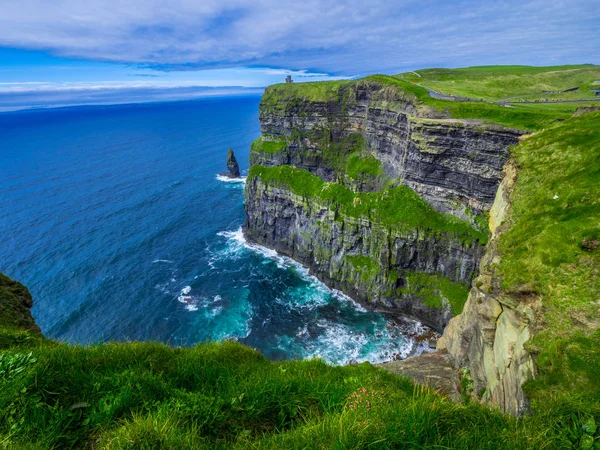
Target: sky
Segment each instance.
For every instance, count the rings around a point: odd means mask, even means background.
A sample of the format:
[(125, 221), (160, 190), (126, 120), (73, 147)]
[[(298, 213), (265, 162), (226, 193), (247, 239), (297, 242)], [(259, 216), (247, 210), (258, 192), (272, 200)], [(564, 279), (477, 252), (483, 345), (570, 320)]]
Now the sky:
[(297, 82), (361, 76), (371, 73), (396, 73), (430, 67), (463, 67), (473, 65), (506, 64), (545, 65), (599, 63), (600, 11), (597, 0), (349, 0), (64, 0), (0, 0), (0, 110), (32, 107), (192, 98), (209, 95), (259, 93), (265, 86), (282, 81), (289, 73)]

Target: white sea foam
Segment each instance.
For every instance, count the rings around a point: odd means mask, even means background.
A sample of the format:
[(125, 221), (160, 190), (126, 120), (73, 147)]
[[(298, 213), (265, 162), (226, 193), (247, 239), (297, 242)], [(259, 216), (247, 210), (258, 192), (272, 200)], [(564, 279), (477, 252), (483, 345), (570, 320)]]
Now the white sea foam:
[(157, 259), (152, 262), (153, 264), (156, 263), (165, 263), (172, 264), (173, 262), (174, 261), (163, 259)]
[(367, 312), (368, 310), (361, 305), (356, 301), (341, 291), (336, 289), (332, 289), (331, 292), (336, 298), (342, 301), (348, 302), (348, 303), (352, 304), (353, 308), (361, 312)]
[(213, 318), (222, 313), (223, 309), (223, 307), (219, 306), (220, 307), (213, 308), (209, 310), (207, 310), (206, 316), (209, 318)]
[[(294, 336), (281, 336), (278, 347), (285, 352), (293, 351), (298, 352), (305, 358), (318, 357), (332, 364), (346, 364), (352, 361), (378, 363), (388, 361), (394, 358), (403, 358), (429, 351), (427, 342), (418, 342), (413, 336), (425, 333), (428, 329), (418, 321), (406, 318), (397, 323), (393, 323), (387, 320), (374, 321), (375, 331), (369, 334), (356, 330), (352, 326), (323, 319), (318, 320), (314, 325), (322, 330), (313, 336), (308, 325), (298, 328)], [(217, 234), (227, 239), (228, 245), (222, 256), (229, 258), (240, 257), (242, 251), (249, 250), (277, 263), (277, 266), (283, 269), (293, 267), (300, 277), (309, 282), (307, 287), (299, 289), (286, 299), (276, 298), (276, 301), (294, 309), (301, 308), (312, 308), (328, 303), (327, 294), (334, 296), (339, 300), (351, 304), (353, 309), (362, 313), (369, 311), (353, 299), (339, 290), (329, 288), (310, 273), (308, 268), (288, 257), (280, 255), (275, 251), (257, 244), (247, 242), (240, 227), (238, 230), (221, 232)]]
[(182, 295), (186, 295), (190, 293), (191, 289), (192, 289), (191, 286), (185, 286), (181, 291), (181, 293)]
[(242, 177), (232, 178), (218, 174), (216, 176), (217, 181), (218, 180), (224, 182), (238, 184), (245, 184), (246, 182), (246, 177)]

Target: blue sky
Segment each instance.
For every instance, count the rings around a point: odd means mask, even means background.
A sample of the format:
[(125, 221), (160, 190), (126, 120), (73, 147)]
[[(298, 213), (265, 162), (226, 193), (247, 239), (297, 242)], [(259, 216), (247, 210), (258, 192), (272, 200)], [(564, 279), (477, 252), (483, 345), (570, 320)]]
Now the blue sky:
[(0, 109), (67, 104), (189, 98), (220, 93), (254, 92), (291, 74), (298, 81), (357, 76), (369, 73), (394, 73), (426, 67), (459, 67), (472, 65), (507, 64), (550, 65), (572, 63), (599, 63), (600, 11), (597, 0), (495, 0), (389, 0), (385, 1), (281, 0), (127, 0), (0, 0)]

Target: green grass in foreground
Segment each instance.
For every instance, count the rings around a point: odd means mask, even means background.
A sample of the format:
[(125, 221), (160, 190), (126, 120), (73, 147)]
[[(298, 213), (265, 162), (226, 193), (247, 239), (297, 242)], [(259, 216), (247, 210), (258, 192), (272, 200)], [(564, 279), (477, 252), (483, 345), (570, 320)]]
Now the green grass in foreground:
[[(481, 99), (494, 100), (517, 96), (529, 100), (548, 98), (570, 99), (593, 98), (593, 94), (588, 88), (593, 86), (593, 81), (600, 78), (600, 66), (588, 65), (573, 65), (569, 66), (535, 67), (531, 66), (484, 66), (454, 69), (428, 69), (400, 74), (403, 79), (425, 86), (445, 94)], [(556, 95), (545, 94), (541, 91), (561, 91), (576, 87), (581, 87), (578, 91)]]
[(476, 240), (483, 243), (487, 242), (487, 232), (479, 231), (467, 223), (451, 215), (437, 212), (413, 190), (403, 185), (376, 192), (362, 192), (356, 193), (339, 184), (325, 182), (319, 177), (305, 170), (285, 165), (273, 167), (254, 165), (249, 170), (249, 179), (259, 176), (264, 183), (285, 188), (298, 195), (316, 200), (345, 215), (353, 217), (365, 217), (389, 227), (408, 232), (418, 229), (439, 233), (447, 233), (455, 236), (465, 242)]
[(55, 449), (78, 448), (111, 449), (326, 449), (459, 448), (552, 449), (577, 447), (586, 434), (584, 427), (594, 416), (600, 420), (600, 409), (582, 411), (578, 402), (550, 402), (530, 417), (518, 420), (476, 403), (453, 403), (427, 389), (416, 387), (407, 380), (367, 364), (339, 367), (329, 366), (318, 360), (272, 363), (253, 350), (235, 343), (209, 344), (177, 349), (150, 343), (106, 344), (89, 347), (70, 346), (47, 341), (37, 345), (18, 345), (3, 349), (0, 358), (0, 447), (15, 449)]
[(512, 201), (512, 211), (507, 232), (502, 235), (500, 242), (501, 259), (500, 266), (504, 290), (532, 291), (540, 295), (543, 303), (543, 324), (528, 346), (540, 354), (537, 360), (541, 376), (531, 384), (531, 395), (537, 402), (554, 393), (568, 392), (587, 401), (600, 404), (600, 334), (593, 332), (600, 324), (600, 113), (590, 113), (564, 122), (531, 137), (513, 149), (512, 154), (518, 167), (518, 177)]

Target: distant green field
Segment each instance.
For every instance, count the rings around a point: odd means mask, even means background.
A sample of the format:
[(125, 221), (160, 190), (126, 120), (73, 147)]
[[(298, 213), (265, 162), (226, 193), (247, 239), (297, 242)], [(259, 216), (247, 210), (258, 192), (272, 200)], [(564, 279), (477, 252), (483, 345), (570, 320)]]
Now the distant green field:
[[(444, 94), (472, 98), (490, 100), (498, 100), (513, 97), (517, 100), (559, 99), (564, 100), (593, 98), (594, 94), (588, 89), (594, 85), (594, 81), (600, 79), (600, 66), (590, 65), (572, 65), (568, 66), (534, 67), (530, 66), (484, 66), (454, 69), (426, 69), (397, 75), (401, 79), (424, 86)], [(579, 86), (577, 91), (560, 94), (549, 94), (542, 91), (561, 91)]]
[(593, 102), (577, 103), (563, 103), (548, 104), (544, 103), (503, 106), (489, 102), (461, 102), (436, 99), (430, 96), (426, 89), (396, 77), (384, 75), (372, 75), (364, 79), (369, 80), (385, 85), (395, 86), (414, 96), (419, 103), (436, 109), (440, 111), (446, 111), (455, 119), (478, 119), (488, 123), (492, 123), (525, 130), (541, 130), (557, 120), (563, 120), (571, 116), (578, 107), (590, 104)]
[[(278, 84), (267, 87), (260, 106), (263, 112), (299, 105), (304, 101), (313, 102), (338, 102), (343, 105), (348, 105), (355, 100), (352, 94), (352, 86), (362, 83), (375, 82), (384, 86), (393, 86), (401, 92), (405, 100), (421, 105), (431, 107), (441, 112), (445, 111), (452, 117), (458, 119), (477, 119), (486, 122), (526, 130), (536, 131), (545, 128), (558, 120), (563, 120), (571, 116), (576, 109), (583, 106), (600, 105), (600, 101), (595, 101), (592, 93), (588, 90), (585, 98), (590, 101), (562, 103), (537, 103), (515, 104), (511, 106), (503, 106), (489, 101), (463, 102), (437, 99), (430, 96), (426, 88), (418, 85), (413, 79), (409, 80), (411, 73), (396, 76), (382, 75), (373, 75), (357, 80), (344, 80), (290, 84)], [(412, 72), (412, 77), (427, 87), (449, 94), (464, 96), (474, 96), (473, 92), (459, 91), (447, 92), (433, 85), (437, 83), (449, 83), (440, 75), (440, 81), (432, 74), (459, 71), (467, 75), (462, 75), (463, 84), (477, 73), (485, 78), (485, 74), (491, 72), (495, 74), (492, 78), (513, 77), (517, 78), (515, 66), (510, 66), (513, 73), (500, 76), (490, 68), (484, 68), (483, 75), (472, 68), (466, 69), (428, 69), (418, 73), (427, 73), (430, 81), (423, 82)], [(590, 78), (591, 82), (600, 77), (600, 66), (572, 66), (586, 69), (571, 69), (567, 71), (589, 71), (593, 68), (596, 78)], [(547, 68), (519, 67), (520, 71), (540, 71)], [(531, 74), (521, 78), (521, 84), (531, 84)], [(487, 97), (495, 98), (502, 89), (494, 87), (496, 94)], [(548, 75), (550, 71), (540, 73)], [(478, 86), (483, 86), (480, 79)], [(485, 96), (475, 96), (479, 99)], [(452, 76), (457, 79), (457, 75)]]

